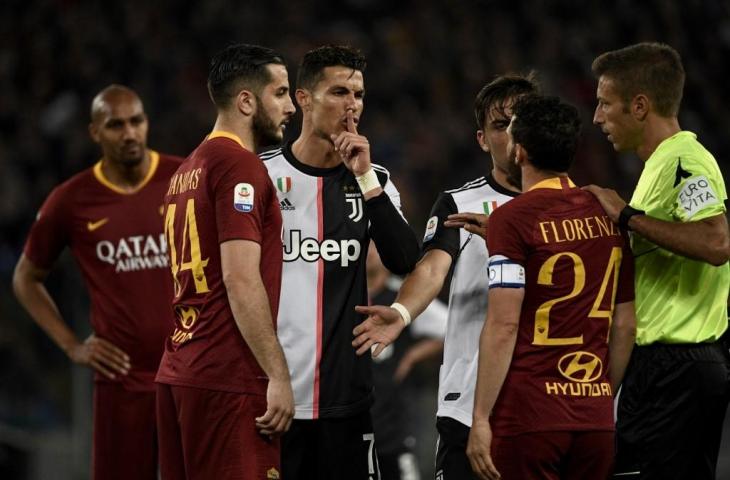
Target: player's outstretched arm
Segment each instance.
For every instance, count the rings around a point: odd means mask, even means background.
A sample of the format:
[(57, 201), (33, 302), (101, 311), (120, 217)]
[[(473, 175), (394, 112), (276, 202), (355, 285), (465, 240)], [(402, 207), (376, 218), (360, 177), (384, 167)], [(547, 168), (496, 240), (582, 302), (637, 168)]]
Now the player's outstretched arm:
[(611, 385), (612, 391), (615, 395), (622, 381), (625, 371), (630, 359), (636, 336), (636, 325), (635, 306), (633, 301), (618, 304), (615, 306), (610, 333), (609, 348), (609, 380)]
[[(423, 312), (438, 294), (449, 271), (452, 261), (451, 256), (443, 250), (433, 249), (428, 251), (404, 281), (399, 291), (396, 301), (405, 307), (413, 320)], [(393, 308), (386, 306), (357, 306), (356, 311), (369, 316), (353, 330), (355, 338), (352, 344), (357, 350), (357, 354), (361, 355), (369, 351), (372, 345), (378, 344), (372, 355), (377, 357), (383, 349), (396, 340), (405, 327), (405, 323), (400, 313)]]
[(499, 479), (500, 477), (491, 457), (491, 440), (492, 436), (489, 418), (509, 369), (517, 338), (521, 308), (524, 297), (525, 288), (491, 288), (489, 292), (489, 300), (486, 320), (480, 338), (479, 359), (472, 426), (467, 446), (467, 455), (474, 471), (480, 479)]
[[(672, 222), (660, 220), (646, 215), (635, 215), (630, 218), (628, 224), (631, 229), (650, 241), (663, 248), (679, 255), (689, 258), (706, 262), (716, 266), (724, 265), (730, 258), (730, 231), (727, 220), (724, 214), (714, 216), (697, 221), (679, 222)], [(610, 218), (617, 223), (620, 213), (627, 204), (614, 190), (606, 189), (593, 185), (582, 187), (595, 195)]]
[(63, 320), (56, 304), (45, 287), (44, 282), (49, 272), (36, 266), (23, 254), (17, 263), (13, 277), (13, 288), (16, 296), (31, 317), (68, 356), (75, 363), (89, 366), (106, 376), (113, 379), (119, 374), (126, 375), (130, 368), (130, 360), (127, 354), (111, 343), (93, 334), (82, 343)]
[(261, 247), (258, 243), (246, 240), (230, 240), (221, 244), (221, 264), (223, 281), (225, 285), (230, 306), (238, 329), (261, 367), (269, 379), (267, 391), (267, 411), (256, 419), (256, 426), (262, 435), (280, 435), (289, 429), (294, 412), (294, 403), (289, 371), (283, 351), (279, 343), (274, 329), (268, 296), (260, 272)]

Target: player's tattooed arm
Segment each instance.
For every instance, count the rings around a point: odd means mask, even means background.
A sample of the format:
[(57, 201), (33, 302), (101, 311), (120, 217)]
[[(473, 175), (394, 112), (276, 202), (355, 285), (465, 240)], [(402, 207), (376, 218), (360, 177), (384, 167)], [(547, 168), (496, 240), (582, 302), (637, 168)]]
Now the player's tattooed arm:
[(87, 338), (84, 342), (80, 342), (74, 333), (63, 320), (56, 304), (45, 287), (44, 282), (49, 272), (34, 265), (24, 254), (16, 266), (13, 278), (13, 287), (17, 298), (33, 319), (69, 357), (75, 363), (89, 366), (109, 378), (115, 379), (117, 375), (126, 375), (131, 367), (129, 356), (115, 345), (93, 334)]

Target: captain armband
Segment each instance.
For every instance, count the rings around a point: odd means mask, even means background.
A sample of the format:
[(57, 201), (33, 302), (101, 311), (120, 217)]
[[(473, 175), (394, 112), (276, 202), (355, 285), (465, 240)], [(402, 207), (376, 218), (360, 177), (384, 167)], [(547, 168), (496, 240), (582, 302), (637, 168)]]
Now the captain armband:
[(488, 274), (489, 272), (489, 288), (525, 288), (525, 271), (523, 266), (503, 255), (494, 255), (489, 258)]

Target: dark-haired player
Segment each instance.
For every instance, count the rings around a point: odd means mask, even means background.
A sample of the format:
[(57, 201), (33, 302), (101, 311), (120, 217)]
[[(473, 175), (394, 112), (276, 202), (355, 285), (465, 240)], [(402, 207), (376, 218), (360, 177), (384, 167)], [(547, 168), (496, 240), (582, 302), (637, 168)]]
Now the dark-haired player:
[(604, 479), (609, 477), (613, 461), (613, 392), (619, 385), (632, 348), (635, 331), (632, 258), (626, 239), (592, 195), (576, 187), (566, 174), (573, 160), (581, 126), (576, 109), (552, 97), (527, 95), (516, 102), (509, 130), (511, 155), (510, 176), (522, 184), (523, 194), (495, 211), (490, 217), (488, 233), (489, 263), (489, 301), (486, 322), (480, 338), (479, 361), (472, 426), (467, 452), (476, 475), (483, 479)]
[[(148, 122), (141, 100), (135, 92), (121, 85), (111, 85), (100, 92), (92, 101), (90, 135), (102, 148), (103, 156), (95, 166), (76, 175), (53, 190), (39, 211), (14, 274), (13, 284), (17, 297), (35, 321), (74, 362), (94, 368), (92, 479), (156, 479), (158, 470), (154, 378), (167, 336), (172, 328), (168, 300), (171, 295), (166, 244), (162, 230), (162, 201), (171, 176), (182, 160), (147, 149)], [(44, 282), (57, 257), (67, 245), (70, 249), (82, 272), (91, 300), (90, 322), (94, 333), (82, 343), (63, 320)]]
[[(482, 87), (475, 100), (476, 136), (481, 149), (490, 155), (493, 164), (488, 176), (475, 179), (458, 188), (441, 193), (435, 203), (425, 231), (423, 256), (401, 287), (396, 302), (415, 320), (437, 296), (453, 265), (443, 363), (440, 373), (437, 419), (438, 441), (436, 456), (436, 475), (442, 480), (474, 478), (466, 453), (466, 444), (471, 423), (478, 356), (478, 338), (486, 315), (488, 279), (484, 273), (487, 267), (488, 255), (485, 241), (472, 236), (482, 230), (490, 212), (517, 196), (519, 187), (508, 183), (509, 153), (507, 149), (508, 138), (506, 129), (510, 121), (513, 103), (519, 96), (537, 91), (538, 87), (531, 76), (502, 75)], [(401, 313), (391, 307), (375, 305), (358, 309), (370, 315), (354, 332), (357, 336), (354, 342), (360, 354), (367, 352), (373, 343), (379, 343), (375, 355), (397, 338), (405, 327)], [(462, 230), (448, 226), (465, 226)]]
[(617, 417), (617, 441), (616, 478), (667, 479), (714, 479), (724, 419), (728, 405), (729, 373), (722, 337), (727, 328), (726, 305), (730, 283), (730, 233), (725, 215), (727, 196), (725, 183), (716, 160), (698, 141), (695, 133), (680, 130), (678, 115), (684, 87), (685, 74), (679, 54), (667, 44), (641, 43), (600, 55), (593, 63), (593, 72), (598, 77), (597, 100), (594, 121), (607, 136), (616, 151), (636, 153), (643, 163), (643, 170), (629, 205), (612, 190), (588, 187), (599, 199), (612, 220), (633, 231), (632, 246), (636, 261), (637, 346), (634, 350), (620, 397)]
[(296, 98), (303, 115), (301, 134), (295, 141), (262, 157), (276, 187), (283, 217), (285, 246), (282, 290), (290, 293), (281, 301), (278, 333), (291, 370), (296, 406), (295, 420), (282, 445), (283, 477), (289, 479), (305, 478), (326, 479), (379, 479), (370, 411), (373, 393), (370, 357), (357, 357), (351, 346), (352, 331), (362, 320), (354, 306), (367, 303), (366, 252), (372, 237), (385, 266), (394, 273), (403, 274), (412, 270), (418, 256), (418, 241), (400, 211), (400, 198), (387, 170), (371, 163), (368, 139), (357, 131), (363, 108), (365, 59), (360, 53), (348, 47), (326, 46), (307, 52), (298, 70)]
[(157, 377), (161, 472), (164, 479), (279, 479), (280, 450), (277, 436), (288, 429), (293, 413), (293, 398), (287, 364), (275, 333), (282, 264), (281, 217), (274, 188), (260, 159), (254, 154), (255, 148), (281, 142), (284, 127), (295, 111), (289, 93), (288, 73), (281, 56), (267, 47), (239, 44), (230, 46), (213, 56), (207, 85), (218, 114), (213, 130), (172, 176), (165, 199), (165, 231), (168, 239), (174, 288), (175, 330), (168, 339)]

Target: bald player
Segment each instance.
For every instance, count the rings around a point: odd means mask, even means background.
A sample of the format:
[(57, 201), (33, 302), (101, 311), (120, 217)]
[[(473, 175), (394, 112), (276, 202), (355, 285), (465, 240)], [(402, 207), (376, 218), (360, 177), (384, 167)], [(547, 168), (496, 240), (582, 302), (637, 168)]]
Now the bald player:
[[(54, 189), (39, 210), (14, 273), (13, 285), (16, 296), (33, 319), (69, 357), (75, 363), (91, 367), (95, 372), (92, 471), (92, 479), (157, 479), (157, 445), (154, 378), (163, 351), (165, 339), (173, 329), (169, 303), (172, 293), (166, 243), (163, 235), (162, 204), (170, 179), (182, 160), (147, 148), (148, 120), (139, 96), (129, 88), (113, 84), (100, 92), (92, 102), (89, 130), (92, 139), (100, 145), (103, 156), (94, 166), (79, 173)], [(85, 340), (80, 340), (64, 321), (44, 282), (56, 259), (68, 245), (82, 272), (91, 300), (90, 322), (94, 332)]]

